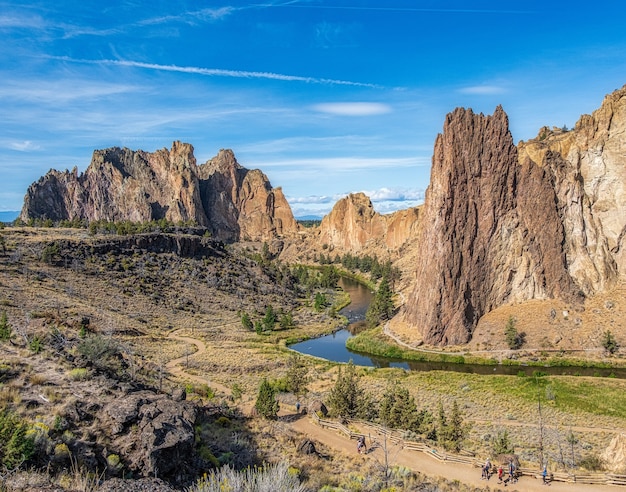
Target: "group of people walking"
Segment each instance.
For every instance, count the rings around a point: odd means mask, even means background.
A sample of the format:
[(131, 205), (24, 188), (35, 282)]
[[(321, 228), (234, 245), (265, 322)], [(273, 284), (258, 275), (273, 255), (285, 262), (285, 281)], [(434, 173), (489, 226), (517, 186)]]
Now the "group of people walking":
[[(497, 467), (498, 483), (506, 486), (510, 483), (514, 483), (518, 481), (517, 467), (513, 459), (509, 459), (505, 465), (501, 464)], [(488, 458), (482, 468), (482, 473), (481, 480), (489, 480), (495, 472), (495, 468)]]
[[(510, 483), (517, 483), (519, 475), (516, 464), (511, 457), (504, 465), (500, 464), (497, 468), (498, 483), (506, 486)], [(496, 470), (488, 458), (482, 468), (482, 473), (481, 480), (489, 480)], [(550, 485), (550, 478), (547, 469), (547, 464), (543, 469), (541, 475), (543, 484)]]

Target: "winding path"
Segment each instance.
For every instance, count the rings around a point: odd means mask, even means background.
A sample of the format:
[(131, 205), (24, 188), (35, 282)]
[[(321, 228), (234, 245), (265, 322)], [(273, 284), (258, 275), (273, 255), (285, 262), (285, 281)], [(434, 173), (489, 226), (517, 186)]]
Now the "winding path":
[(202, 376), (192, 374), (185, 371), (184, 367), (190, 357), (201, 355), (207, 351), (206, 346), (202, 341), (191, 337), (179, 335), (174, 331), (168, 335), (168, 338), (193, 345), (197, 348), (193, 354), (189, 353), (177, 358), (171, 360), (165, 365), (168, 373), (183, 380), (190, 380), (202, 384), (206, 384), (228, 395), (231, 395), (231, 389), (221, 384)]

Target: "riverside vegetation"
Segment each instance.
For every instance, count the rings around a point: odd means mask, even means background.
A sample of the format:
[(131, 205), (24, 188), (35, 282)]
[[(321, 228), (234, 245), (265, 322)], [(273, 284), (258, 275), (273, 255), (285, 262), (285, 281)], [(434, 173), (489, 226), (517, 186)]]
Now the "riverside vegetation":
[[(11, 484), (41, 482), (72, 490), (96, 490), (98, 480), (122, 477), (158, 476), (181, 490), (219, 490), (219, 481), (254, 480), (285, 484), (285, 490), (382, 490), (391, 483), (399, 490), (430, 482), (434, 490), (459, 490), (458, 485), (432, 481), (407, 470), (378, 470), (357, 465), (351, 456), (333, 456), (332, 460), (297, 453), (295, 445), (301, 438), (275, 417), (280, 407), (323, 400), (334, 417), (364, 417), (449, 450), (462, 449), (480, 454), (513, 449), (525, 462), (537, 464), (540, 451), (561, 469), (601, 467), (600, 453), (626, 421), (626, 382), (617, 379), (535, 376), (487, 376), (442, 372), (408, 373), (402, 370), (363, 368), (296, 356), (285, 347), (285, 342), (331, 332), (345, 323), (336, 312), (346, 301), (334, 285), (337, 261), (316, 257), (317, 268), (280, 263), (263, 244), (226, 246), (183, 223), (164, 231), (136, 234), (136, 229), (114, 228), (115, 235), (104, 230), (22, 227), (1, 230), (3, 250), (0, 259), (0, 434), (1, 486), (10, 491)], [(175, 394), (182, 386), (191, 439), (184, 440), (187, 465), (179, 470), (149, 469), (147, 460), (130, 452), (123, 435), (145, 437), (144, 423), (131, 412), (120, 419), (123, 432), (97, 416), (137, 394), (140, 413), (144, 401), (165, 411), (160, 394)], [(389, 317), (394, 272), (386, 266), (369, 278), (380, 285), (373, 326)], [(358, 350), (374, 352), (384, 342), (378, 327), (352, 340), (379, 340)], [(168, 362), (182, 359), (183, 374), (168, 372)], [(249, 419), (242, 410), (257, 405), (260, 415)], [(353, 265), (352, 274), (367, 276), (373, 271)], [(203, 352), (181, 339), (201, 341)], [(607, 352), (620, 341), (607, 336)], [(206, 379), (208, 384), (185, 378), (185, 374)], [(407, 357), (410, 351), (397, 348), (399, 356)], [(333, 452), (316, 442), (325, 456)], [(258, 465), (258, 472), (237, 472)], [(365, 264), (382, 264), (370, 258)], [(290, 468), (271, 463), (290, 463)]]

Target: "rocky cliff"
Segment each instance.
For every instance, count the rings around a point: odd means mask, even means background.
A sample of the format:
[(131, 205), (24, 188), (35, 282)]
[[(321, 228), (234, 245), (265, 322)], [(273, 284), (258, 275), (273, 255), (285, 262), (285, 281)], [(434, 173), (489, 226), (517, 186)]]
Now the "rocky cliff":
[(582, 115), (572, 131), (542, 128), (536, 139), (518, 144), (520, 160), (530, 158), (553, 174), (558, 204), (563, 213), (562, 218), (566, 237), (565, 250), (568, 261), (568, 270), (585, 293), (593, 293), (605, 289), (617, 275), (626, 275), (626, 86), (605, 97), (601, 107), (590, 115)]
[(221, 236), (231, 240), (267, 240), (277, 236), (288, 235), (298, 231), (298, 225), (281, 188), (272, 188), (268, 179), (260, 170), (249, 170), (239, 165), (231, 150), (221, 150), (218, 155), (199, 167), (199, 175), (201, 182), (203, 208), (207, 211), (209, 223), (214, 225)]
[(443, 133), (437, 137), (434, 151), (430, 185), (427, 191), (418, 230), (418, 248), (413, 275), (415, 286), (408, 298), (400, 317), (416, 329), (425, 342), (435, 344), (455, 344), (467, 342), (481, 316), (503, 303), (556, 296), (573, 300), (577, 299), (578, 289), (568, 272), (564, 248), (565, 234), (554, 186), (554, 175), (529, 159), (519, 164), (518, 154), (508, 127), (508, 118), (500, 106), (492, 116), (476, 115), (471, 110), (457, 109), (446, 117)]
[(141, 222), (164, 219), (174, 222), (191, 221), (209, 228), (215, 237), (227, 241), (236, 241), (240, 239), (259, 240), (295, 233), (299, 227), (281, 190), (272, 188), (266, 176), (258, 170), (249, 171), (238, 164), (231, 150), (223, 150), (213, 159), (198, 167), (191, 144), (174, 142), (170, 150), (162, 149), (153, 153), (117, 148), (95, 151), (89, 166), (80, 176), (75, 168), (72, 172), (50, 171), (28, 189), (20, 218), (26, 222), (31, 218), (48, 218), (54, 220), (70, 220), (74, 219)]

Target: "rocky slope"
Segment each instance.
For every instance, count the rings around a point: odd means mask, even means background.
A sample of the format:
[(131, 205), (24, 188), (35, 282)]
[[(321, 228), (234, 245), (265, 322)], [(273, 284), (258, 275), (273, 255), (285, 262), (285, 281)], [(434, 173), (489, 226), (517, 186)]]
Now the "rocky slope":
[(48, 218), (56, 221), (73, 219), (144, 222), (153, 220), (166, 219), (172, 222), (191, 221), (209, 228), (215, 237), (229, 242), (242, 239), (261, 240), (295, 233), (298, 227), (290, 208), (281, 190), (272, 188), (266, 176), (259, 170), (249, 171), (238, 164), (231, 150), (223, 150), (213, 159), (198, 167), (191, 144), (174, 142), (170, 150), (162, 149), (153, 153), (117, 148), (95, 151), (89, 166), (81, 176), (76, 170), (61, 172), (52, 170), (28, 188), (20, 218), (23, 222), (33, 218)]

